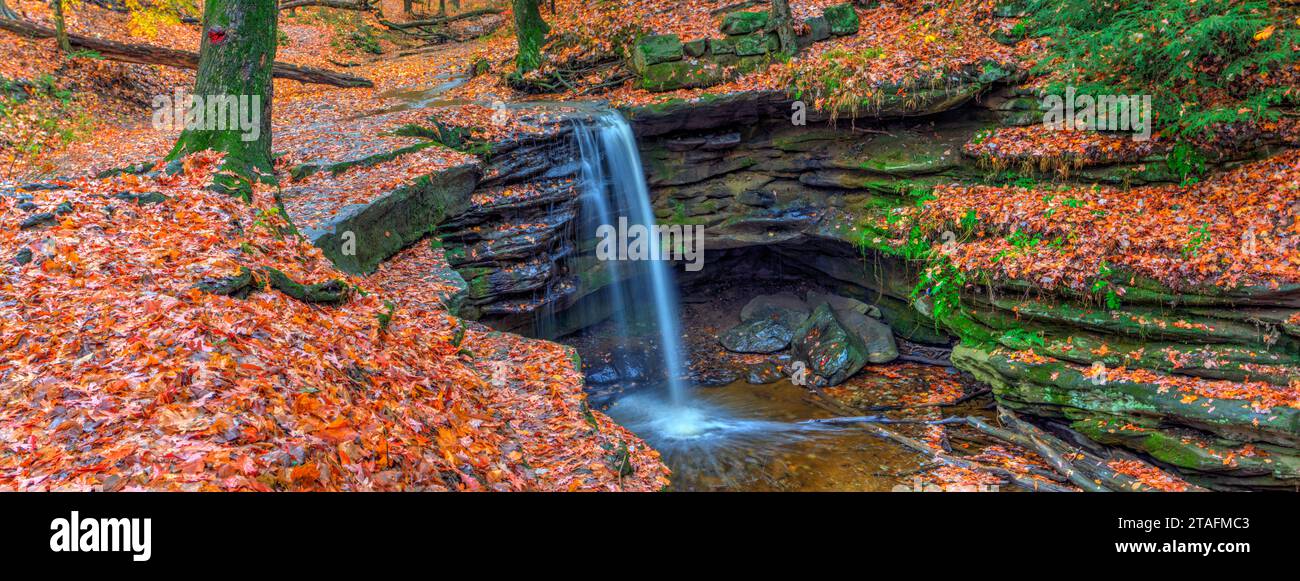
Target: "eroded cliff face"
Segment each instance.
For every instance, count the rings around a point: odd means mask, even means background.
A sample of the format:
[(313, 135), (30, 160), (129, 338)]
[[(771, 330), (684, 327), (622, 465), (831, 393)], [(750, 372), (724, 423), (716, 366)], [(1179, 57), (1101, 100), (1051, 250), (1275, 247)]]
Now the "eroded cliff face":
[[(1122, 305), (1111, 309), (1091, 297), (1041, 291), (1033, 281), (970, 280), (960, 294), (960, 316), (934, 321), (932, 299), (915, 291), (924, 263), (890, 248), (871, 224), (901, 208), (923, 203), (934, 184), (1010, 179), (1001, 171), (962, 151), (984, 129), (1024, 122), (1033, 104), (1005, 89), (967, 106), (927, 116), (833, 122), (813, 116), (805, 126), (792, 123), (789, 99), (762, 93), (625, 111), (639, 135), (642, 157), (659, 223), (704, 226), (705, 267), (700, 273), (677, 272), (682, 285), (706, 284), (710, 273), (760, 249), (780, 262), (781, 270), (810, 278), (819, 286), (878, 306), (897, 336), (922, 344), (953, 346), (952, 364), (992, 386), (999, 405), (1033, 416), (1084, 446), (1120, 446), (1142, 454), (1212, 487), (1293, 488), (1300, 479), (1300, 408), (1286, 396), (1300, 383), (1300, 326), (1288, 321), (1300, 310), (1300, 287), (1177, 290), (1134, 276)], [(511, 147), (494, 156), (478, 205), (441, 228), (451, 262), (470, 284), (464, 311), (503, 329), (562, 335), (607, 317), (601, 291), (611, 281), (586, 242), (571, 235), (577, 215), (573, 139), (559, 130), (547, 140)], [(1159, 157), (1097, 161), (1065, 178), (1070, 182), (1138, 184), (1173, 180)], [(1048, 168), (1022, 168), (1020, 179), (1061, 179)], [(545, 330), (534, 325), (540, 313), (558, 324)]]

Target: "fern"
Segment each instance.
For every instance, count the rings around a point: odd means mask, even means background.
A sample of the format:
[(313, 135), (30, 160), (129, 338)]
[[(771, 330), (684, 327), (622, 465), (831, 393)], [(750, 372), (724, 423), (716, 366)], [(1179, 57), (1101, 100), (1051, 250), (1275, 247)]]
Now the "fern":
[(1040, 61), (1038, 72), (1051, 73), (1055, 81), (1046, 88), (1051, 93), (1062, 94), (1067, 86), (1074, 86), (1078, 94), (1104, 95), (1152, 95), (1154, 130), (1179, 140), (1196, 138), (1223, 124), (1278, 118), (1272, 107), (1284, 101), (1287, 83), (1259, 83), (1264, 76), (1300, 61), (1300, 54), (1291, 48), (1300, 42), (1300, 30), (1260, 0), (1029, 0), (1030, 23), (1038, 35), (1052, 36), (1049, 57)]

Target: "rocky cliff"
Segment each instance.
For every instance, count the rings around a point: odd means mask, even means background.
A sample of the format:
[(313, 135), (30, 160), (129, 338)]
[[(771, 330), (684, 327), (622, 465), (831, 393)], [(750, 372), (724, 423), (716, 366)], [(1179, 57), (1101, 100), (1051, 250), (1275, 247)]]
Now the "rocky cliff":
[[(663, 223), (705, 226), (706, 261), (702, 273), (678, 272), (683, 285), (706, 284), (710, 271), (758, 252), (831, 291), (876, 305), (897, 336), (922, 344), (954, 346), (951, 364), (990, 384), (1000, 405), (1030, 415), (1083, 446), (1123, 446), (1214, 488), (1294, 487), (1300, 475), (1300, 325), (1300, 287), (1175, 290), (1134, 275), (1127, 283), (1123, 304), (1107, 306), (1088, 294), (1042, 291), (1034, 281), (971, 278), (960, 288), (957, 316), (934, 317), (938, 298), (918, 284), (929, 265), (911, 250), (892, 245), (878, 225), (930, 200), (935, 184), (1030, 182), (1133, 184), (1176, 182), (1159, 151), (1091, 159), (1067, 173), (1047, 164), (996, 165), (973, 146), (994, 129), (1024, 122), (1034, 105), (1014, 90), (981, 84), (951, 101), (902, 104), (875, 117), (833, 122), (812, 114), (803, 125), (791, 121), (792, 101), (779, 94), (753, 93), (625, 110), (637, 131), (657, 217)], [(576, 216), (574, 144), (560, 128), (547, 139), (507, 147), (494, 157), (475, 209), (459, 215), (441, 229), (451, 262), (470, 283), (467, 312), (504, 328), (561, 335), (604, 318), (598, 295), (609, 279), (572, 233)], [(542, 312), (559, 324), (543, 331), (534, 324)], [(1241, 158), (1265, 155), (1255, 149)], [(1225, 169), (1240, 160), (1223, 159)]]

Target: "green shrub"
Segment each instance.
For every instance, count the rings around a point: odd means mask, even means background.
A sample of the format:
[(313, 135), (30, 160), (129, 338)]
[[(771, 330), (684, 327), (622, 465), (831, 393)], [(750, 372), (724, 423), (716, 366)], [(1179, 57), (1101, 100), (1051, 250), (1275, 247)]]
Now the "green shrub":
[(1047, 89), (1049, 93), (1063, 94), (1067, 86), (1074, 86), (1079, 95), (1152, 95), (1154, 130), (1180, 140), (1195, 138), (1224, 123), (1278, 118), (1272, 107), (1285, 99), (1286, 83), (1265, 83), (1262, 77), (1299, 61), (1300, 53), (1291, 48), (1300, 43), (1300, 34), (1293, 22), (1259, 0), (1030, 0), (1030, 22), (1037, 34), (1053, 37), (1048, 56), (1040, 62), (1039, 72), (1053, 73), (1054, 81)]

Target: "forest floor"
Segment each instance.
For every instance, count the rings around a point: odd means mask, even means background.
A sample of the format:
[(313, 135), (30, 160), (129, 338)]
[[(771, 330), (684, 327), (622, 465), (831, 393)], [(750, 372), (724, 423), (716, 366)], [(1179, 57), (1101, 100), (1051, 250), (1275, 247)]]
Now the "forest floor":
[[(446, 268), (439, 249), (417, 243), (365, 278), (340, 274), (310, 243), (281, 234), (282, 221), (265, 190), (250, 207), (205, 191), (215, 158), (195, 155), (178, 176), (92, 178), (101, 171), (166, 155), (179, 133), (150, 123), (150, 99), (192, 87), (192, 71), (60, 55), (53, 42), (0, 33), (0, 79), (18, 82), (25, 98), (7, 101), (0, 127), (0, 248), (5, 277), (0, 282), (0, 395), (0, 487), (23, 489), (472, 489), (659, 490), (669, 477), (656, 452), (599, 412), (587, 410), (579, 375), (566, 348), (461, 323), (446, 313), (444, 284), (426, 273)], [(911, 2), (885, 3), (858, 34), (822, 43), (804, 55), (710, 88), (652, 93), (628, 83), (588, 95), (580, 86), (564, 93), (524, 98), (504, 83), (517, 51), (507, 13), (495, 33), (403, 56), (413, 43), (382, 28), (373, 15), (310, 10), (283, 16), (277, 60), (336, 70), (374, 80), (374, 88), (342, 89), (275, 80), (273, 132), (278, 171), (312, 159), (338, 160), (409, 143), (388, 133), (418, 117), (470, 129), (479, 139), (501, 139), (535, 130), (536, 110), (492, 108), (497, 101), (599, 99), (621, 106), (698, 99), (732, 92), (803, 87), (819, 107), (879, 97), (884, 88), (982, 62), (1028, 67), (1040, 47), (1038, 39), (999, 45), (989, 33), (1014, 26), (1015, 19), (981, 20), (970, 16), (983, 2), (916, 15)], [(1095, 273), (1079, 269), (1102, 260), (1176, 283), (1277, 285), (1300, 282), (1300, 162), (1293, 151), (1192, 185), (1133, 187), (1121, 198), (1109, 189), (1062, 189), (1048, 198), (1035, 188), (944, 186), (913, 218), (930, 225), (961, 221), (975, 207), (987, 235), (963, 244), (952, 260), (960, 268), (1042, 279), (1045, 285), (1087, 286)], [(682, 34), (683, 40), (716, 36), (723, 0), (592, 3), (557, 0), (555, 12), (542, 11), (554, 29), (577, 38), (570, 50), (547, 54), (544, 70), (609, 53), (622, 35), (650, 32)], [(467, 153), (435, 145), (401, 160), (302, 181), (314, 198), (301, 208), (285, 202), (291, 215), (322, 217), (412, 177), (475, 161)], [(1050, 157), (1078, 166), (1089, 155), (1139, 155), (1094, 133), (1058, 132), (1046, 136), (1008, 130), (970, 147), (971, 154), (1051, 166)], [(306, 284), (341, 279), (354, 291), (344, 306), (312, 305), (271, 290), (240, 299), (195, 291), (194, 284), (271, 266)], [(68, 15), (72, 32), (196, 51), (199, 37), (195, 24), (144, 23), (85, 2)], [(1067, 247), (1043, 244), (1026, 253), (1008, 252), (1008, 237), (1028, 221), (1047, 231), (1066, 223), (1086, 230)], [(7, 4), (29, 19), (49, 23), (46, 2), (12, 0)], [(1300, 407), (1298, 385), (1254, 395), (1276, 404)], [(794, 0), (796, 24), (838, 1)], [(844, 89), (831, 93), (809, 83), (833, 69)], [(19, 185), (57, 177), (60, 189), (21, 190)], [(166, 201), (141, 205), (128, 194), (163, 193)], [(1211, 212), (1191, 221), (1182, 214), (1193, 203)], [(848, 57), (866, 46), (880, 49), (871, 60)], [(1295, 123), (1263, 129), (1295, 138)], [(48, 211), (49, 217), (28, 227), (21, 222)], [(1259, 246), (1239, 243), (1247, 230)]]
[[(28, 101), (32, 117), (10, 116), (41, 147), (6, 152), (9, 183), (0, 189), (0, 254), (5, 257), (0, 297), (0, 393), (5, 403), (0, 414), (0, 488), (136, 490), (657, 490), (667, 485), (667, 472), (653, 450), (598, 411), (588, 410), (572, 352), (556, 344), (498, 333), (447, 314), (445, 282), (429, 275), (446, 269), (440, 251), (420, 242), (387, 262), (369, 278), (337, 272), (318, 249), (287, 231), (270, 190), (258, 190), (251, 206), (207, 190), (217, 157), (191, 156), (177, 176), (92, 178), (97, 171), (163, 156), (177, 135), (149, 125), (146, 95), (186, 88), (194, 81), (188, 71), (59, 57), (51, 43), (4, 36), (0, 45), (5, 78), (56, 77), (71, 93)], [(374, 89), (322, 89), (276, 80), (275, 129), (291, 160), (356, 153), (336, 132), (338, 120), (406, 102), (385, 94), (397, 89), (433, 86), (462, 71), (487, 46), (449, 45), (446, 54), (373, 61), (356, 71), (376, 81)], [(311, 304), (269, 289), (241, 299), (198, 291), (196, 285), (268, 266), (306, 284), (342, 280), (349, 299), (342, 306)], [(424, 150), (422, 162), (363, 169), (364, 180), (335, 184), (340, 197), (361, 195), (468, 160), (461, 152), (435, 147)], [(279, 60), (316, 65), (357, 56), (330, 44), (330, 26), (288, 20), (281, 26), (289, 38)], [(85, 4), (71, 19), (73, 31), (102, 33), (126, 26), (124, 17)], [(160, 25), (155, 43), (194, 49), (194, 28)], [(467, 125), (486, 119), (489, 109), (469, 106), (446, 112), (445, 118)], [(84, 114), (85, 128), (24, 121), (59, 119), (71, 109)], [(24, 189), (24, 182), (59, 174), (52, 189)], [(29, 17), (42, 14), (37, 3), (16, 3)], [(116, 87), (120, 93), (106, 96), (91, 87)]]

